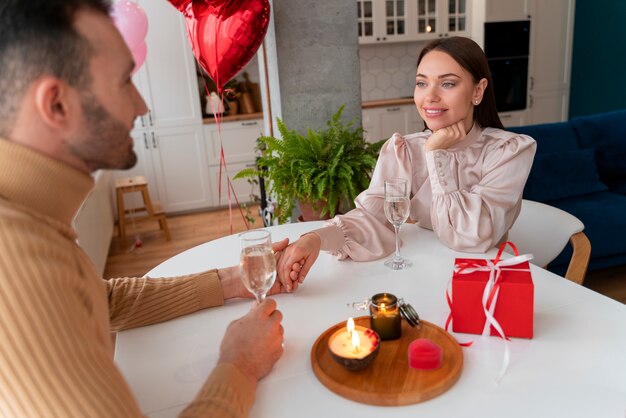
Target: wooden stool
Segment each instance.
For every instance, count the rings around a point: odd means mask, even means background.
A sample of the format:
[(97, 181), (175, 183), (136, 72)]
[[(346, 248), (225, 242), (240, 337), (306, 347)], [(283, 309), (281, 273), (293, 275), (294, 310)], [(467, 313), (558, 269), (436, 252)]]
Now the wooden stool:
[[(124, 241), (126, 237), (126, 222), (131, 219), (125, 215), (132, 214), (134, 221), (139, 221), (153, 219), (158, 221), (161, 229), (164, 233), (168, 242), (171, 238), (165, 214), (162, 209), (159, 203), (151, 201), (148, 190), (148, 183), (144, 176), (137, 176), (130, 178), (116, 179), (115, 181), (117, 204), (118, 214), (119, 236)], [(124, 198), (124, 193), (140, 192), (145, 206), (136, 208), (125, 209)], [(145, 216), (134, 217), (135, 213), (147, 212)]]

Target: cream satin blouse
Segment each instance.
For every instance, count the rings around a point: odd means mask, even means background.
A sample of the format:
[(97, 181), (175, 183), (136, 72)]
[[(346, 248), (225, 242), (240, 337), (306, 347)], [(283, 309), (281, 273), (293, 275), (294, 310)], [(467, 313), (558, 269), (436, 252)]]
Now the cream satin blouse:
[(528, 136), (493, 128), (481, 128), (475, 124), (464, 140), (458, 146), (444, 150), (424, 151), (424, 144), (432, 132), (428, 131), (402, 136), (396, 133), (382, 147), (369, 187), (355, 199), (356, 209), (334, 218), (323, 228), (313, 231), (321, 236), (323, 250), (333, 252), (341, 259), (350, 258), (360, 261), (368, 261), (386, 256), (395, 250), (395, 238), (392, 225), (387, 221), (384, 212), (384, 179), (397, 177), (409, 179), (411, 201), (410, 218), (423, 227), (433, 230), (441, 241), (454, 250), (469, 252), (484, 252), (503, 241), (518, 215), (520, 210), (523, 189), (531, 167), (536, 148), (536, 142)]

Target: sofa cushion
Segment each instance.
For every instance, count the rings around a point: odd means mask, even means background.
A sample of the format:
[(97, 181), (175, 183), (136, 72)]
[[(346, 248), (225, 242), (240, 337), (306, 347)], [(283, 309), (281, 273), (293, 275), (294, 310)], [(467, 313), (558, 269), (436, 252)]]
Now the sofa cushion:
[(617, 179), (626, 179), (626, 109), (594, 115), (577, 117), (570, 120), (570, 123), (576, 134), (580, 143), (583, 148), (596, 148), (596, 160), (600, 176), (603, 181), (610, 182)]
[(566, 122), (553, 123), (514, 127), (508, 127), (507, 130), (528, 135), (537, 141), (537, 155), (555, 153), (559, 153), (565, 150), (576, 150), (580, 148), (576, 134), (570, 125)]
[(526, 199), (544, 202), (565, 198), (585, 195), (608, 190), (606, 185), (600, 182), (594, 158), (594, 150), (590, 149), (555, 152), (535, 155), (532, 167), (522, 195)]

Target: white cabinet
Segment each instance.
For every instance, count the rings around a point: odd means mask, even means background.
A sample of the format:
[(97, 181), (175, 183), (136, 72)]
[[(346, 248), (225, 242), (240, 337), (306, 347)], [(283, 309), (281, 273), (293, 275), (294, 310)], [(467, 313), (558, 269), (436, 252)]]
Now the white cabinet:
[(166, 1), (138, 0), (138, 4), (144, 9), (148, 18), (149, 26), (146, 41), (148, 48), (145, 62), (133, 79), (150, 110), (149, 114), (137, 119), (136, 128), (157, 128), (188, 125), (202, 123), (202, 117), (194, 57), (188, 39), (183, 15)]
[[(151, 199), (159, 202), (166, 213), (178, 212), (210, 207), (212, 203), (212, 198), (206, 161), (202, 127), (187, 126), (183, 127), (138, 131), (133, 132), (134, 143), (134, 149), (138, 157), (137, 165), (133, 169), (122, 171), (117, 171), (115, 176), (119, 178), (143, 175), (148, 182)], [(135, 207), (142, 206), (138, 196), (131, 195), (125, 197), (127, 207)]]
[(530, 113), (530, 119), (532, 124), (549, 123), (568, 120), (569, 91), (550, 91), (548, 92), (535, 92), (531, 94), (530, 99), (528, 112)]
[(358, 26), (360, 44), (370, 43), (400, 41), (410, 40), (407, 30), (407, 17), (406, 2), (402, 0), (357, 0)]
[[(227, 206), (229, 201), (228, 193), (230, 180), (237, 199), (241, 203), (251, 202), (251, 194), (260, 195), (258, 184), (252, 185), (245, 179), (232, 180), (235, 174), (247, 167), (254, 167), (257, 155), (255, 151), (257, 137), (263, 135), (263, 119), (257, 119), (244, 121), (226, 122), (221, 122), (221, 142), (220, 138), (220, 132), (215, 124), (208, 124), (204, 126), (209, 175), (211, 185), (213, 206)], [(220, 155), (223, 147), (226, 166), (221, 168), (221, 184), (220, 180)], [(231, 189), (231, 201), (234, 206), (236, 202)]]
[(568, 120), (568, 111), (574, 15), (575, 0), (554, 0), (548, 1), (530, 0), (531, 26), (529, 69), (529, 108), (531, 124)]
[(469, 36), (469, 17), (470, 0), (357, 0), (359, 43), (366, 44), (384, 42), (415, 41), (430, 39), (446, 36)]
[(470, 13), (471, 7), (471, 0), (411, 0), (411, 4), (417, 5), (416, 16), (416, 28), (411, 27), (412, 33), (418, 39), (432, 39), (436, 37), (459, 36), (469, 36), (470, 32), (469, 23), (471, 19)]
[(509, 21), (524, 20), (528, 19), (530, 14), (528, 0), (486, 0), (485, 21), (488, 22)]
[(395, 132), (405, 135), (423, 130), (424, 125), (414, 105), (410, 104), (408, 105), (400, 105), (379, 107), (367, 108), (362, 110), (362, 121), (365, 132), (365, 139), (369, 142), (376, 142), (382, 139), (389, 139)]
[[(145, 63), (133, 78), (149, 109), (149, 113), (137, 119), (132, 135), (135, 141), (134, 149), (138, 156), (138, 163), (133, 169), (114, 173), (116, 177), (143, 175), (148, 181), (151, 198), (159, 202), (167, 213), (178, 212), (210, 207), (212, 203), (202, 126), (202, 117), (194, 57), (188, 39), (183, 15), (167, 2), (147, 0), (137, 0), (148, 16), (149, 27), (146, 41), (148, 49)], [(141, 206), (138, 196), (126, 196), (128, 207)]]
[(509, 112), (499, 113), (499, 117), (502, 123), (505, 128), (519, 126), (523, 126), (528, 124), (528, 113), (526, 109), (521, 111), (513, 111)]

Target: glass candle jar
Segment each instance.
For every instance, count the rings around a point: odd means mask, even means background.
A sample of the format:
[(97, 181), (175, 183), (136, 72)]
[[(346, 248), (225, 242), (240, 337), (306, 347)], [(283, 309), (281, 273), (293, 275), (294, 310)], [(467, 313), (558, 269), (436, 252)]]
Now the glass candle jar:
[(401, 319), (398, 299), (394, 295), (386, 293), (379, 293), (371, 297), (371, 302), (369, 306), (370, 310), (371, 324), (372, 329), (379, 335), (381, 340), (393, 340), (401, 337)]

